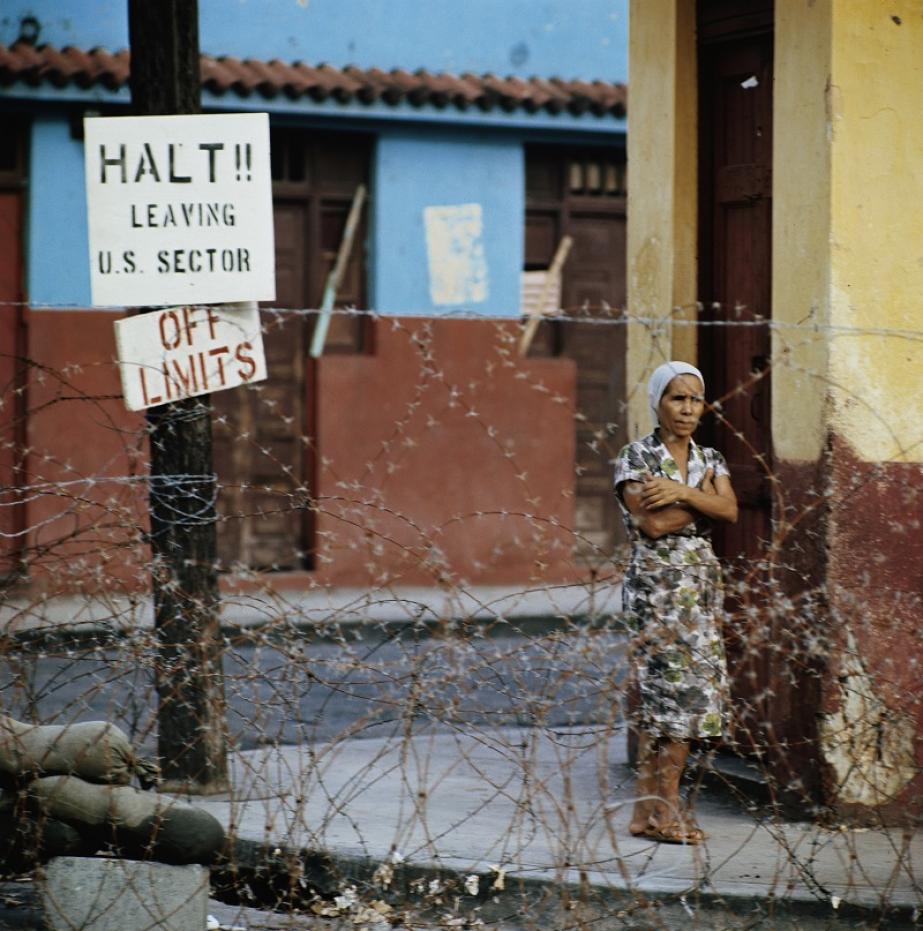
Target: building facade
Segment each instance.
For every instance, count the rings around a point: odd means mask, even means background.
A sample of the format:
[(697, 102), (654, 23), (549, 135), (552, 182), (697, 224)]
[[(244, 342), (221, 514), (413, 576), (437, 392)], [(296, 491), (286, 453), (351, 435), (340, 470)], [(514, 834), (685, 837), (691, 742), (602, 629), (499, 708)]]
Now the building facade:
[[(712, 427), (713, 440), (727, 452), (743, 508), (739, 526), (720, 540), (725, 558), (743, 557), (748, 571), (735, 574), (728, 644), (734, 672), (737, 747), (767, 763), (777, 795), (839, 817), (910, 819), (920, 816), (923, 709), (919, 698), (921, 579), (921, 428), (912, 399), (922, 382), (919, 216), (911, 209), (921, 182), (922, 23), (914, 3), (837, 2), (774, 3), (764, 0), (639, 0), (631, 6), (632, 165), (629, 295), (630, 324), (627, 381), (641, 380), (650, 360), (669, 355), (701, 362), (711, 398), (722, 402)], [(639, 425), (646, 411), (637, 403), (629, 419)]]
[[(625, 404), (624, 327), (544, 324), (527, 359), (514, 357), (522, 308), (522, 272), (547, 267), (565, 235), (574, 242), (563, 276), (562, 306), (594, 316), (624, 304), (627, 5), (609, 0), (451, 4), (364, 0), (229, 4), (200, 0), (203, 106), (206, 112), (266, 111), (270, 113), (278, 299), (263, 312), (270, 377), (261, 387), (215, 395), (215, 461), (221, 484), (219, 550), (228, 575), (270, 574), (279, 585), (431, 582), (443, 572), (467, 582), (520, 582), (581, 577), (588, 565), (605, 565), (618, 534), (607, 460), (622, 436)], [(143, 505), (131, 480), (144, 474), (143, 420), (124, 411), (120, 402), (111, 325), (120, 312), (90, 308), (82, 144), (82, 117), (130, 113), (127, 5), (116, 0), (8, 4), (0, 24), (0, 100), (5, 128), (0, 155), (1, 300), (0, 373), (3, 395), (3, 573), (21, 584), (146, 586)], [(334, 261), (351, 201), (360, 183), (371, 194), (336, 305), (383, 314), (335, 315), (321, 359), (307, 352), (326, 277)], [(446, 284), (426, 226), (430, 208), (473, 209), (479, 221), (475, 272)], [(61, 482), (81, 492), (67, 501), (27, 490)]]

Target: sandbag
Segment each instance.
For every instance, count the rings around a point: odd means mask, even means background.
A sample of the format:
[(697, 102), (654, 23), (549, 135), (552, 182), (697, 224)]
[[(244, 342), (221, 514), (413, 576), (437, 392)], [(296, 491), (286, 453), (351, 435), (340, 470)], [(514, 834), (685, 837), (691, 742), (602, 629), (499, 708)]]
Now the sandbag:
[(94, 837), (101, 846), (112, 845), (123, 857), (151, 859), (174, 864), (211, 863), (224, 846), (224, 829), (212, 815), (170, 796), (138, 790), (132, 787), (93, 784), (72, 776), (52, 776), (34, 780), (27, 788), (29, 798), (44, 816), (71, 826), (85, 837)]
[(0, 869), (10, 872), (23, 873), (33, 870), (37, 865), (57, 856), (92, 856), (98, 848), (94, 838), (86, 837), (74, 828), (60, 821), (42, 817), (31, 817), (21, 799), (11, 793), (0, 793)]
[(136, 772), (143, 787), (157, 783), (159, 774), (155, 763), (137, 757), (127, 735), (113, 724), (101, 721), (62, 725), (32, 725), (19, 722), (6, 715), (0, 715), (0, 785), (14, 785), (45, 775), (74, 775), (91, 782), (116, 785), (128, 785)]

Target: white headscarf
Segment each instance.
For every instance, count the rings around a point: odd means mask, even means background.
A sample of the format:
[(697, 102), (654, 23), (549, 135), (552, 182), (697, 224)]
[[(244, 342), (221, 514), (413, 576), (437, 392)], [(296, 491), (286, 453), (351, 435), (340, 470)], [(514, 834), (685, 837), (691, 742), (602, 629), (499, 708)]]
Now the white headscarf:
[(658, 412), (659, 404), (669, 384), (676, 376), (685, 374), (692, 375), (698, 378), (704, 387), (704, 379), (701, 373), (694, 365), (681, 361), (668, 361), (659, 366), (650, 377), (648, 385), (648, 399), (655, 429), (659, 424)]

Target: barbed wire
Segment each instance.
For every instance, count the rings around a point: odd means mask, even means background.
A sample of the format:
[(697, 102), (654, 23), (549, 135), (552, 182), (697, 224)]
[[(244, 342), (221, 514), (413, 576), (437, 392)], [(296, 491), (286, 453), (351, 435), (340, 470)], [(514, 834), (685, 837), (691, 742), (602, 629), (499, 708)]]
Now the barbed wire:
[[(271, 367), (269, 382), (214, 397), (215, 472), (149, 473), (150, 423), (122, 409), (112, 359), (77, 360), (61, 369), (24, 357), (17, 380), (0, 391), (0, 765), (0, 861), (8, 875), (30, 875), (54, 847), (47, 826), (56, 819), (48, 765), (10, 761), (19, 725), (61, 748), (92, 720), (117, 727), (137, 758), (165, 755), (159, 708), (186, 700), (185, 650), (213, 651), (201, 679), (221, 679), (224, 708), (199, 728), (223, 733), (228, 745), (228, 790), (215, 798), (160, 794), (215, 816), (231, 839), (211, 865), (213, 891), (259, 928), (257, 906), (279, 909), (290, 927), (528, 928), (777, 927), (814, 918), (918, 923), (923, 910), (920, 815), (920, 580), (899, 576), (919, 549), (920, 444), (881, 397), (806, 364), (798, 352), (819, 338), (882, 337), (917, 342), (923, 331), (775, 321), (674, 319), (702, 308), (690, 304), (662, 318), (567, 308), (555, 326), (721, 327), (766, 328), (779, 339), (762, 369), (735, 374), (721, 393), (707, 392), (715, 446), (734, 446), (741, 503), (767, 515), (740, 555), (726, 542), (724, 644), (731, 672), (730, 725), (718, 741), (695, 740), (682, 791), (708, 838), (698, 845), (670, 846), (628, 830), (637, 800), (634, 659), (639, 634), (620, 599), (631, 552), (612, 487), (613, 465), (628, 440), (628, 414), (645, 386), (607, 381), (598, 405), (570, 381), (555, 380), (539, 359), (518, 357), (519, 319), (449, 315), (454, 326), (490, 325), (475, 354), (463, 359), (441, 340), (442, 318), (337, 311), (372, 318), (397, 341), (371, 353), (394, 367), (387, 378), (314, 400), (322, 414), (311, 431), (286, 403)], [(165, 501), (173, 526), (216, 523), (218, 553), (188, 561), (217, 574), (221, 606), (209, 644), (164, 643), (153, 594), (149, 497)], [(822, 400), (856, 410), (890, 445), (880, 461), (863, 462), (834, 431), (820, 438), (816, 462), (782, 461), (740, 415), (782, 371)], [(151, 856), (155, 840), (141, 850), (107, 824), (72, 829), (71, 850)], [(317, 310), (273, 308), (263, 318), (311, 318)], [(83, 377), (100, 367), (112, 369), (112, 386)], [(859, 531), (850, 523), (857, 499), (866, 499)], [(801, 411), (778, 414), (794, 432)], [(82, 750), (66, 770), (80, 779)]]
[[(636, 324), (656, 330), (665, 325), (682, 329), (762, 328), (780, 332), (791, 330), (813, 333), (895, 337), (915, 340), (923, 337), (923, 330), (910, 327), (865, 326), (819, 321), (817, 310), (810, 310), (798, 320), (784, 320), (753, 313), (744, 305), (736, 305), (734, 319), (710, 319), (700, 316), (722, 305), (698, 302), (676, 305), (663, 315), (629, 312), (625, 307), (587, 301), (580, 304), (563, 306), (554, 313), (545, 313), (541, 319), (553, 322), (600, 326)], [(471, 308), (434, 310), (430, 307), (404, 308), (398, 313), (370, 308), (343, 307), (327, 310), (317, 308), (273, 306), (262, 311), (273, 316), (293, 315), (311, 318), (328, 314), (336, 316), (373, 319), (399, 328), (416, 321), (478, 320), (496, 323), (508, 323), (528, 319), (528, 314), (517, 312), (503, 314), (487, 313)], [(16, 301), (0, 301), (0, 308), (7, 307), (36, 311), (49, 310), (85, 311), (91, 309), (87, 303)], [(121, 307), (103, 307), (94, 310), (123, 315), (132, 309)], [(752, 313), (753, 319), (743, 319)]]

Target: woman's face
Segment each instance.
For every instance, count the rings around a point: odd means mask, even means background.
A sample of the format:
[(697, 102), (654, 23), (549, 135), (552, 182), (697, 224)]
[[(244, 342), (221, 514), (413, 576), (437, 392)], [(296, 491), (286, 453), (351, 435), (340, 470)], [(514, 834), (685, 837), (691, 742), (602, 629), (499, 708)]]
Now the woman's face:
[(662, 397), (658, 407), (658, 415), (662, 434), (666, 437), (685, 438), (691, 436), (698, 425), (704, 409), (704, 386), (698, 378), (689, 374), (682, 374), (672, 379)]

